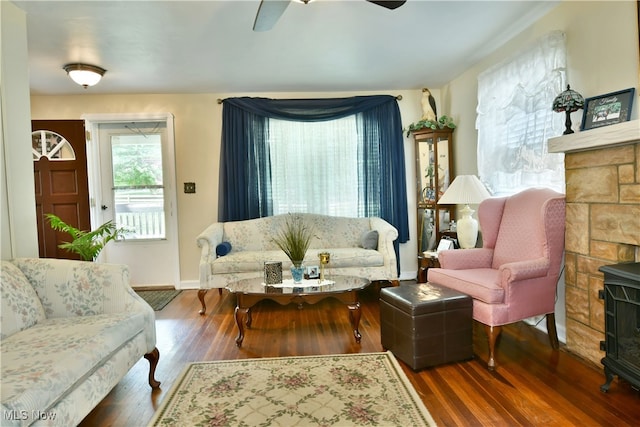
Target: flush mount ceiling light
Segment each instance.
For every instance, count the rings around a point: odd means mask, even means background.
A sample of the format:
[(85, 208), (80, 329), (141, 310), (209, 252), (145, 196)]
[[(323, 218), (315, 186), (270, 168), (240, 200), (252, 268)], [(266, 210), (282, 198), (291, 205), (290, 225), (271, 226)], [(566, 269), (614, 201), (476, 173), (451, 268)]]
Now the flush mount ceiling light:
[(86, 89), (87, 87), (95, 85), (100, 81), (106, 70), (100, 67), (92, 65), (77, 63), (72, 63), (64, 66), (63, 68), (72, 80)]

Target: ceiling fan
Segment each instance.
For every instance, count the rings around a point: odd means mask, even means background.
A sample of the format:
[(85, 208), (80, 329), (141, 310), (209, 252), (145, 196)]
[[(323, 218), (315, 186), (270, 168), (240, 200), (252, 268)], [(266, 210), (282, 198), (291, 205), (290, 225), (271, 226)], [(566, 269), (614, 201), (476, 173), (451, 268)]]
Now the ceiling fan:
[[(288, 6), (293, 0), (262, 0), (258, 9), (253, 28), (254, 31), (268, 31), (273, 27)], [(403, 5), (407, 0), (393, 1), (387, 1), (365, 0), (371, 3), (393, 10)], [(298, 0), (306, 4), (311, 0)]]

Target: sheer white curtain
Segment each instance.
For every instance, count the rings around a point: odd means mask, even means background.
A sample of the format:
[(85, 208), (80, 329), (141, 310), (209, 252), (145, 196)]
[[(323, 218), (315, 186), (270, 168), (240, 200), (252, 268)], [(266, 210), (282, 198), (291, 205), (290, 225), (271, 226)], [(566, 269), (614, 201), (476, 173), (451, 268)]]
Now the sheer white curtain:
[(269, 145), (272, 175), (273, 213), (304, 212), (353, 217), (358, 216), (358, 150), (356, 122), (355, 116), (350, 116), (342, 119), (319, 122), (301, 122), (269, 119)]
[(565, 89), (566, 58), (564, 33), (557, 31), (540, 38), (528, 49), (480, 74), (478, 78), (478, 102), (476, 127), (478, 131), (478, 169), (480, 178), (494, 196), (510, 195), (527, 188), (539, 186), (549, 187), (564, 194), (564, 154), (548, 153), (547, 138), (562, 135), (564, 115), (552, 111), (552, 100)]

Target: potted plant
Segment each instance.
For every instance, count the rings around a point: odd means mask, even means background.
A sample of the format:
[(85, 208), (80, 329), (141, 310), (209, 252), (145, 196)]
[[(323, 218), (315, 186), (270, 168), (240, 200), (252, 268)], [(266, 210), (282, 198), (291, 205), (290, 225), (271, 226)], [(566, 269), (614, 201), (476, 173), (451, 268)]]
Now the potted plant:
[(303, 261), (313, 236), (312, 230), (305, 224), (301, 216), (289, 214), (282, 229), (278, 231), (272, 240), (281, 250), (283, 250), (292, 263), (291, 271), (295, 283), (300, 283), (304, 275), (304, 270)]
[(96, 229), (91, 231), (86, 231), (80, 230), (66, 223), (56, 215), (52, 214), (46, 214), (45, 216), (54, 230), (65, 232), (71, 235), (73, 240), (70, 242), (62, 242), (58, 247), (77, 254), (85, 261), (94, 261), (108, 242), (125, 236), (128, 231), (124, 228), (117, 228), (115, 224), (111, 221), (106, 222)]

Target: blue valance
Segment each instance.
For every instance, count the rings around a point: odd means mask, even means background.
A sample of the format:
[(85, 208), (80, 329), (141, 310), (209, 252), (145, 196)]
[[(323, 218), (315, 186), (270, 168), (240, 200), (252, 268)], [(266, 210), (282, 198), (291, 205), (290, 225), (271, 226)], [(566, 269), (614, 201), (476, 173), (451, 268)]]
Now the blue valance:
[(228, 221), (250, 219), (272, 215), (271, 185), (271, 169), (268, 137), (269, 131), (268, 118), (298, 121), (327, 121), (355, 115), (359, 130), (360, 146), (367, 169), (363, 177), (365, 193), (359, 196), (364, 202), (362, 216), (380, 216), (399, 230), (398, 242), (405, 243), (409, 237), (406, 178), (401, 118), (396, 99), (389, 95), (318, 99), (277, 99), (242, 97), (223, 99), (223, 117), (219, 191), (219, 221)]
[(385, 95), (377, 96), (360, 96), (345, 98), (308, 99), (278, 99), (243, 97), (228, 98), (223, 101), (224, 107), (233, 106), (246, 112), (274, 119), (298, 121), (321, 121), (334, 120), (357, 114), (388, 103), (392, 103), (398, 107), (394, 97)]

